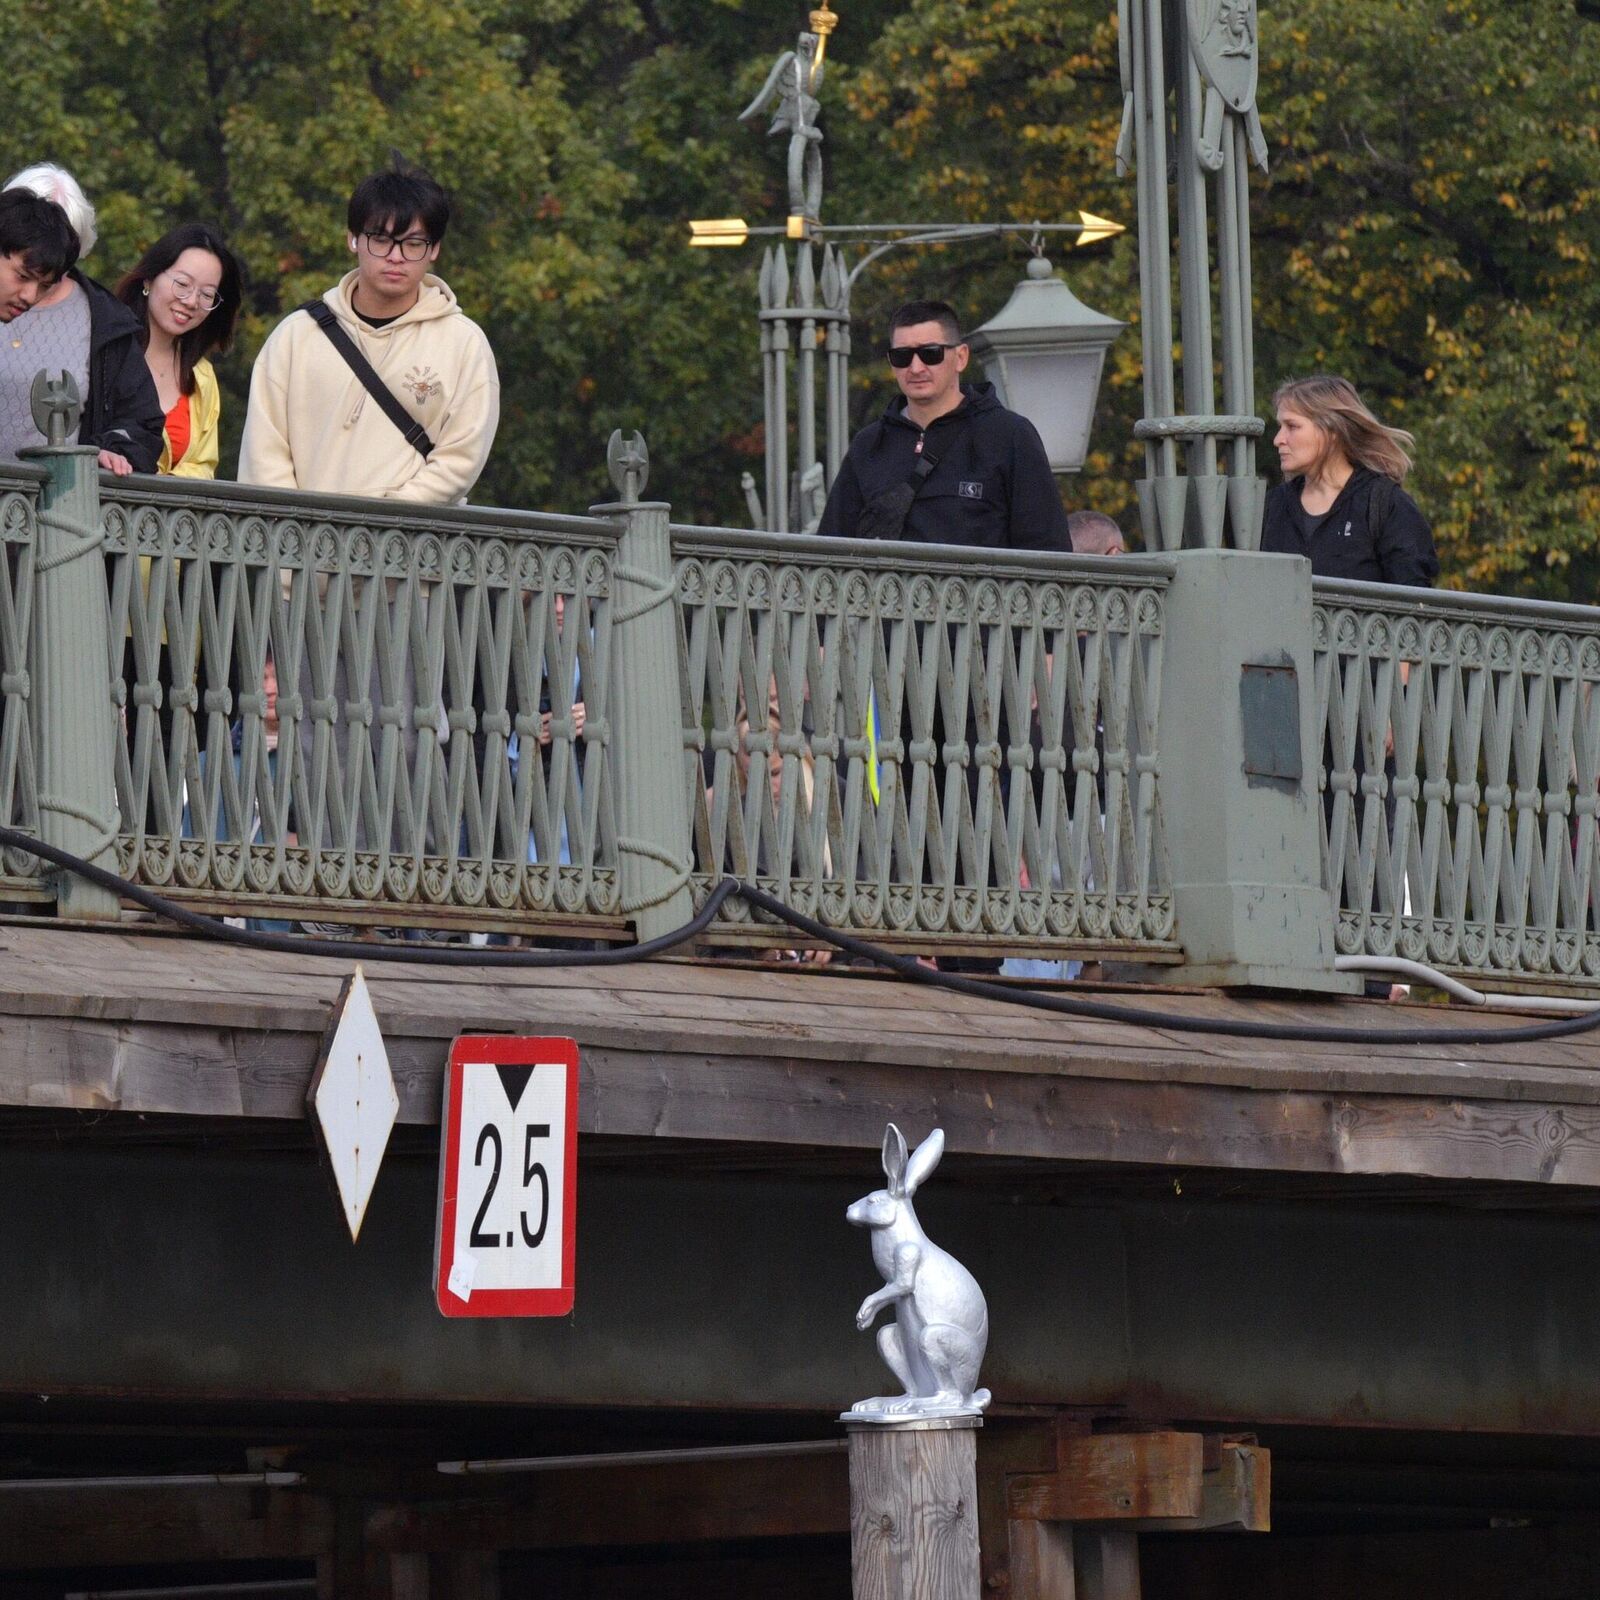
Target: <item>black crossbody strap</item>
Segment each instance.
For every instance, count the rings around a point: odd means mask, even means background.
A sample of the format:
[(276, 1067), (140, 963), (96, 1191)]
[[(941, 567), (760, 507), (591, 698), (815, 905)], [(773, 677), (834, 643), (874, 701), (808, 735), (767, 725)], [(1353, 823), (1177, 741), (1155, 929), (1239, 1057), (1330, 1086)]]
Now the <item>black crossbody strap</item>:
[(905, 481), (912, 490), (914, 495), (920, 491), (939, 464), (939, 458), (925, 448), (918, 456), (911, 472)]
[(309, 313), (385, 414), (409, 443), (426, 459), (434, 447), (434, 443), (420, 422), (411, 416), (384, 383), (370, 363), (344, 329), (333, 312), (322, 299), (314, 299), (303, 304), (300, 309)]

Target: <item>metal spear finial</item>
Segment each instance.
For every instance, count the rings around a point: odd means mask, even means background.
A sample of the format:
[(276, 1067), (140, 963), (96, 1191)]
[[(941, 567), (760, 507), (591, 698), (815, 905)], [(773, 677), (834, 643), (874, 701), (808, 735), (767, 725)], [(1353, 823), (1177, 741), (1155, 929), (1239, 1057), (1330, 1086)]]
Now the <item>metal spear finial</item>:
[(70, 434), (77, 429), (81, 413), (81, 400), (75, 379), (70, 372), (63, 370), (53, 376), (46, 370), (40, 370), (34, 378), (30, 392), (31, 412), (35, 426), (51, 448), (64, 447)]

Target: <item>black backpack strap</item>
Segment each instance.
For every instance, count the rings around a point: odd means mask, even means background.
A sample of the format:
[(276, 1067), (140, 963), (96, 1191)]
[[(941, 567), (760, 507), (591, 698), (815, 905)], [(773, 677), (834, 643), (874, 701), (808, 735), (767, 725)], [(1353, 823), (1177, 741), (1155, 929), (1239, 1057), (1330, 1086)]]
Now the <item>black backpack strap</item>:
[(311, 316), (388, 418), (425, 460), (435, 446), (421, 423), (407, 412), (340, 324), (336, 316), (322, 299), (312, 299), (299, 308)]
[(1375, 538), (1381, 533), (1387, 522), (1393, 506), (1396, 487), (1395, 481), (1385, 473), (1375, 473), (1375, 479), (1369, 495), (1368, 510), (1368, 527), (1370, 535)]

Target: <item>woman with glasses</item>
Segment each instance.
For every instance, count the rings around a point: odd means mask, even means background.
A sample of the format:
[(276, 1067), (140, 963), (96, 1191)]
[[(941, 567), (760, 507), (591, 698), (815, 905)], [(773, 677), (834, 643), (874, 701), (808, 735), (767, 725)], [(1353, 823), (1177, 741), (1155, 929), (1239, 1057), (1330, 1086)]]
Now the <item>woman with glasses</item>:
[(220, 395), (209, 357), (229, 348), (240, 305), (241, 277), (238, 262), (214, 228), (194, 222), (174, 228), (154, 244), (117, 286), (116, 294), (141, 322), (145, 360), (155, 385), (165, 419), (158, 473), (191, 478), (214, 478), (217, 469)]

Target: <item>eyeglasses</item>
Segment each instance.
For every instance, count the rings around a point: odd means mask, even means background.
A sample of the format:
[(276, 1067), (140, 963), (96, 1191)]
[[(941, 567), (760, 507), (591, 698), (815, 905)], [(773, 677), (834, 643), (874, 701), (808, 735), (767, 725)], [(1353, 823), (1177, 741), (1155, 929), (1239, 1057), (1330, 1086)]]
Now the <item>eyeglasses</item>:
[(222, 297), (218, 291), (210, 287), (202, 287), (186, 276), (170, 271), (166, 274), (173, 297), (181, 302), (193, 304), (208, 312), (217, 308), (222, 302)]
[(926, 368), (943, 364), (946, 351), (959, 348), (964, 341), (957, 341), (953, 343), (940, 343), (893, 347), (887, 353), (889, 363), (895, 370), (903, 370), (910, 367), (914, 358), (919, 359)]
[(420, 261), (428, 254), (432, 241), (425, 235), (411, 234), (398, 238), (385, 232), (366, 232), (361, 236), (370, 255), (381, 258), (389, 258), (397, 245), (403, 259), (410, 262)]

